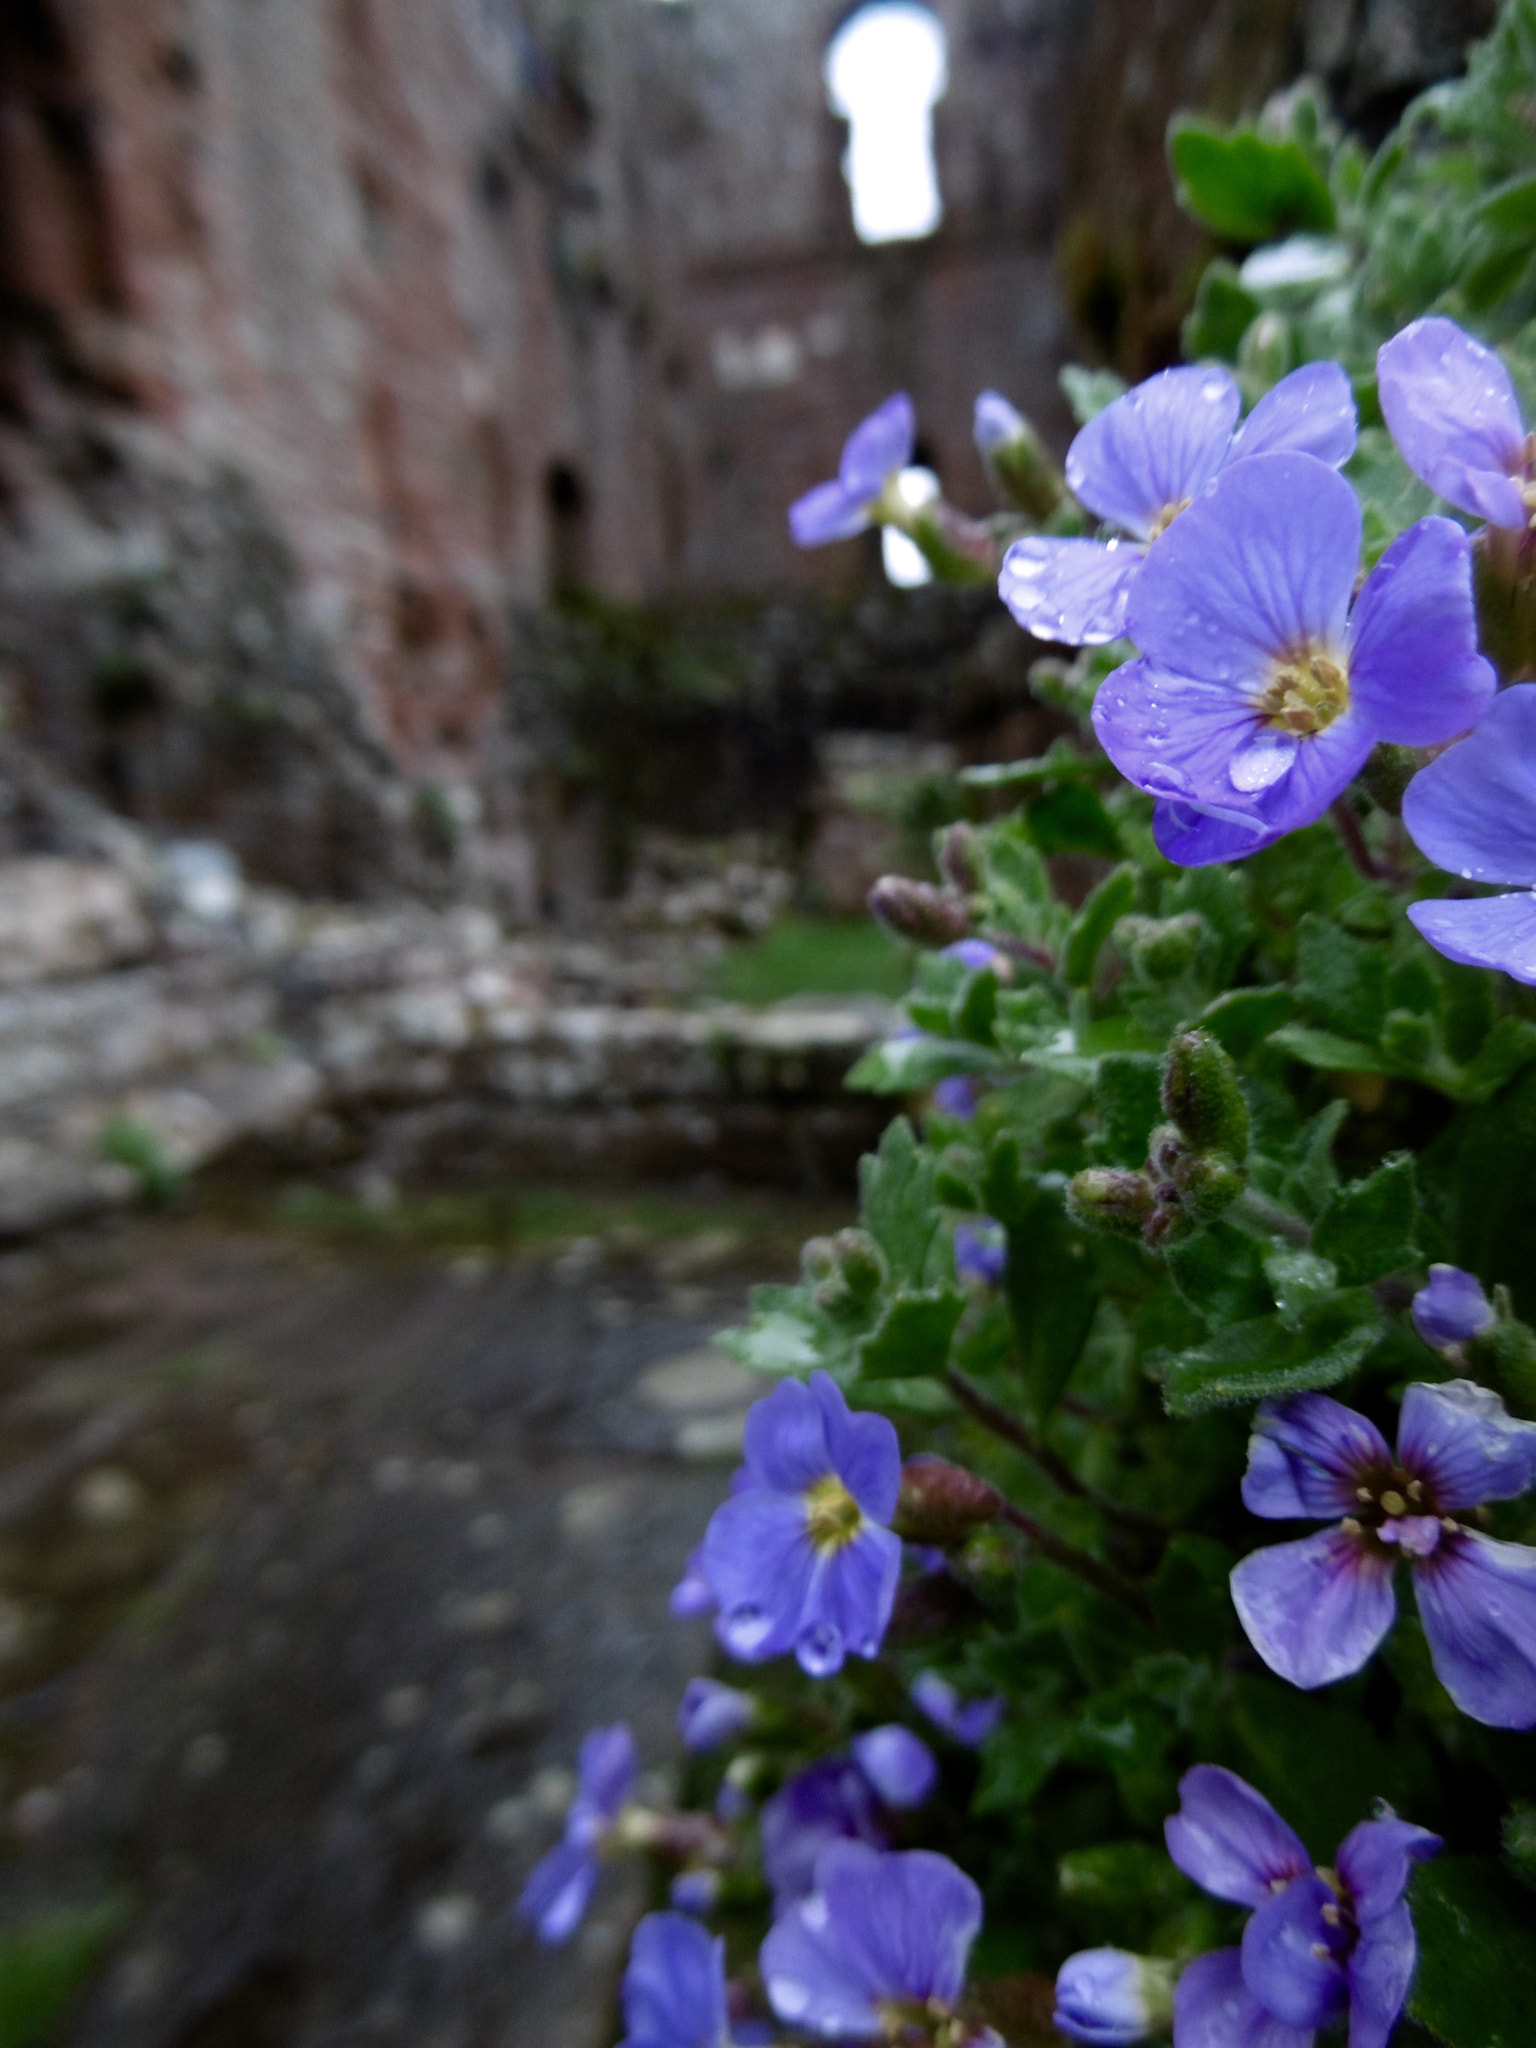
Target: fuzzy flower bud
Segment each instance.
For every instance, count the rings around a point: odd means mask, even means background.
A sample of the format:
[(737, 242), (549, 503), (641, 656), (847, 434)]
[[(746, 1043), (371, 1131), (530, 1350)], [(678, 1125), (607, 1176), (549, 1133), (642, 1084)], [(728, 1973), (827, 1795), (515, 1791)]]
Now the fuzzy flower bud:
[(1065, 1962), (1057, 1976), (1055, 2024), (1068, 2038), (1100, 2048), (1129, 2048), (1153, 2034), (1166, 2034), (1172, 2026), (1175, 1965), (1110, 1948), (1100, 1948), (1077, 1953)]
[(909, 1460), (902, 1469), (898, 1506), (892, 1526), (908, 1542), (942, 1545), (957, 1542), (975, 1527), (994, 1520), (1002, 1503), (997, 1488), (971, 1473), (940, 1458), (924, 1455)]
[(1162, 1101), (1164, 1109), (1193, 1150), (1222, 1152), (1237, 1162), (1246, 1158), (1249, 1140), (1249, 1113), (1234, 1063), (1220, 1042), (1207, 1032), (1195, 1031), (1179, 1035), (1170, 1046), (1162, 1078)]
[(1115, 942), (1138, 976), (1153, 983), (1175, 980), (1192, 965), (1209, 928), (1204, 918), (1193, 911), (1165, 920), (1133, 915), (1121, 919), (1114, 932)]
[(973, 893), (981, 887), (981, 870), (978, 849), (978, 835), (971, 825), (957, 821), (946, 828), (939, 840), (937, 862), (941, 873), (952, 888), (963, 893)]
[(877, 881), (869, 892), (868, 903), (872, 914), (898, 936), (924, 946), (941, 947), (969, 935), (970, 918), (965, 904), (952, 893), (907, 877), (888, 874)]
[(993, 485), (1009, 504), (1035, 521), (1044, 521), (1057, 509), (1066, 494), (1063, 480), (1040, 437), (1027, 419), (1002, 394), (989, 390), (980, 394), (975, 405), (974, 429), (976, 444)]
[(1144, 1174), (1123, 1168), (1096, 1167), (1079, 1171), (1068, 1185), (1066, 1200), (1068, 1211), (1076, 1221), (1102, 1230), (1131, 1235), (1139, 1234), (1154, 1210), (1153, 1188)]
[(1187, 1153), (1176, 1165), (1172, 1174), (1173, 1185), (1177, 1188), (1180, 1206), (1191, 1219), (1202, 1224), (1213, 1221), (1223, 1214), (1241, 1194), (1246, 1182), (1246, 1171), (1222, 1155), (1210, 1153)]

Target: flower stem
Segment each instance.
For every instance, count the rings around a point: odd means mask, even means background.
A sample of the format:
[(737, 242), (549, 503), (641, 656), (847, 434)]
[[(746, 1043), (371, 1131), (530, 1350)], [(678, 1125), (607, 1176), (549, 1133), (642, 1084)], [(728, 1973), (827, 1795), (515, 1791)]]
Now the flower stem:
[(1023, 1533), (1042, 1556), (1073, 1573), (1104, 1596), (1114, 1601), (1144, 1625), (1151, 1626), (1151, 1611), (1142, 1594), (1110, 1569), (1056, 1535), (1049, 1528), (1009, 1502), (1004, 1501), (999, 1511), (1000, 1518)]
[(1236, 1218), (1244, 1218), (1271, 1234), (1284, 1237), (1300, 1248), (1309, 1248), (1312, 1240), (1312, 1228), (1301, 1219), (1282, 1209), (1250, 1186), (1239, 1196), (1230, 1213)]
[(1331, 813), (1348, 857), (1359, 873), (1368, 880), (1379, 881), (1385, 879), (1383, 871), (1376, 861), (1365, 838), (1360, 822), (1346, 793), (1335, 799), (1331, 807)]
[(1063, 1493), (1089, 1502), (1110, 1518), (1144, 1532), (1163, 1534), (1164, 1523), (1143, 1511), (1118, 1503), (1080, 1479), (1059, 1454), (1039, 1439), (1021, 1420), (990, 1399), (958, 1368), (952, 1366), (946, 1369), (945, 1383), (960, 1405), (979, 1423), (1023, 1453)]

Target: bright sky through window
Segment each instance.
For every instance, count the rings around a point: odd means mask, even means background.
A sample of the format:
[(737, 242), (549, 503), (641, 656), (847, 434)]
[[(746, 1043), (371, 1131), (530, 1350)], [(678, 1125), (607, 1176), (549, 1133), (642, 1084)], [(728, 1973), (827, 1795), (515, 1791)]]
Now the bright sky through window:
[(932, 110), (947, 84), (946, 37), (940, 22), (927, 8), (904, 0), (874, 0), (847, 19), (828, 47), (823, 73), (832, 109), (849, 121), (849, 142), (843, 165), (851, 193), (855, 229), (861, 240), (872, 243), (921, 238), (937, 229), (942, 212), (932, 145)]

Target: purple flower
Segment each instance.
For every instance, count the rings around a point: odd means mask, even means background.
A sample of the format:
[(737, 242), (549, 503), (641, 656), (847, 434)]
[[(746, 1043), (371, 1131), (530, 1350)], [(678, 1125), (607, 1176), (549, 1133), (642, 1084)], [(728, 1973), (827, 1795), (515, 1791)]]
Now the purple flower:
[(968, 970), (974, 972), (988, 969), (1002, 973), (1008, 969), (1007, 957), (998, 949), (983, 939), (972, 937), (954, 941), (940, 949), (941, 956), (957, 960)]
[(892, 2006), (917, 2006), (929, 2022), (951, 2014), (962, 1991), (969, 1951), (981, 1924), (983, 1902), (975, 1884), (947, 1858), (925, 1851), (886, 1855), (861, 1843), (834, 1843), (817, 1858), (814, 1892), (785, 1911), (762, 1944), (759, 1964), (770, 2002), (780, 2019), (806, 2033), (841, 2039), (881, 2038), (886, 2032), (885, 2013)]
[(678, 1710), (677, 1727), (684, 1745), (690, 1752), (701, 1753), (719, 1748), (747, 1731), (756, 1719), (757, 1703), (752, 1695), (709, 1678), (701, 1677), (689, 1681)]
[(929, 1796), (937, 1780), (939, 1766), (927, 1744), (907, 1727), (892, 1723), (855, 1735), (850, 1746), (856, 1764), (885, 1805), (898, 1811), (918, 1806)]
[(1149, 548), (1226, 466), (1242, 458), (1280, 451), (1304, 453), (1335, 467), (1348, 459), (1356, 446), (1356, 416), (1350, 381), (1337, 363), (1305, 365), (1274, 386), (1239, 429), (1240, 395), (1232, 377), (1217, 367), (1185, 367), (1158, 373), (1111, 403), (1081, 430), (1067, 455), (1066, 481), (1084, 506), (1131, 538), (1106, 542), (1030, 536), (1015, 543), (1004, 557), (999, 592), (1021, 627), (1041, 638), (1076, 645), (1103, 644), (1127, 631), (1127, 605)]
[(1404, 798), (1403, 821), (1419, 849), (1439, 866), (1467, 881), (1521, 884), (1513, 893), (1459, 900), (1425, 900), (1409, 906), (1408, 916), (1431, 945), (1455, 962), (1498, 969), (1523, 982), (1536, 985), (1536, 684), (1511, 687), (1497, 696), (1471, 735), (1414, 776)]
[(1000, 1285), (1007, 1269), (1007, 1243), (1003, 1227), (990, 1218), (979, 1218), (973, 1223), (957, 1223), (953, 1236), (953, 1248), (956, 1271), (959, 1276), (993, 1286)]
[(1493, 671), (1478, 653), (1468, 537), (1448, 519), (1423, 519), (1392, 543), (1350, 609), (1361, 530), (1360, 507), (1348, 483), (1310, 455), (1275, 454), (1234, 465), (1180, 519), (1137, 578), (1128, 627), (1142, 652), (1107, 678), (1094, 703), (1093, 722), (1102, 745), (1129, 780), (1178, 809), (1156, 821), (1159, 846), (1186, 866), (1249, 851), (1318, 817), (1352, 780), (1378, 740), (1425, 746), (1447, 740), (1473, 724), (1494, 690)]
[(798, 546), (811, 547), (851, 537), (875, 523), (879, 501), (894, 478), (911, 463), (915, 437), (915, 419), (911, 400), (904, 392), (893, 395), (854, 430), (844, 445), (837, 479), (815, 487), (795, 502), (789, 513), (791, 533)]
[(1130, 2048), (1153, 2032), (1166, 2032), (1172, 2014), (1171, 1991), (1172, 1966), (1112, 1948), (1099, 1948), (1072, 1955), (1057, 1974), (1054, 2022), (1060, 2032), (1093, 2048)]
[(850, 1758), (833, 1756), (821, 1759), (793, 1776), (764, 1805), (759, 1819), (763, 1871), (780, 1907), (811, 1892), (818, 1855), (830, 1842), (852, 1840), (883, 1848), (887, 1841), (877, 1819), (873, 1784)]
[(969, 1121), (974, 1115), (978, 1099), (978, 1092), (973, 1078), (963, 1074), (944, 1077), (933, 1088), (932, 1099), (935, 1106), (945, 1114), (962, 1121)]
[(712, 1588), (703, 1571), (703, 1546), (698, 1544), (689, 1555), (682, 1576), (669, 1595), (669, 1612), (676, 1619), (699, 1619), (714, 1614), (718, 1604)]
[(976, 447), (983, 458), (1029, 434), (1028, 424), (1009, 400), (999, 392), (989, 389), (979, 394), (974, 404), (973, 431)]
[(1414, 1295), (1411, 1312), (1417, 1333), (1431, 1348), (1444, 1349), (1469, 1341), (1496, 1321), (1496, 1314), (1475, 1276), (1454, 1266), (1442, 1263), (1429, 1266), (1429, 1283)]
[(718, 1902), (722, 1886), (721, 1872), (713, 1868), (701, 1867), (681, 1871), (672, 1879), (669, 1889), (670, 1904), (678, 1911), (702, 1917), (712, 1912)]
[(937, 1672), (929, 1670), (918, 1674), (910, 1685), (909, 1696), (925, 1715), (955, 1742), (967, 1747), (979, 1747), (1000, 1721), (1005, 1710), (1005, 1703), (1001, 1697), (986, 1697), (963, 1703), (956, 1688)]
[(657, 1912), (642, 1919), (634, 1935), (622, 1990), (626, 2035), (621, 2048), (727, 2048), (728, 2027), (723, 1940), (712, 1938), (695, 1920), (674, 1912)]
[(895, 1512), (900, 1480), (900, 1450), (894, 1425), (882, 1415), (853, 1412), (829, 1375), (817, 1371), (807, 1385), (788, 1379), (750, 1409), (745, 1430), (745, 1483), (716, 1511), (705, 1534), (703, 1572), (721, 1605), (716, 1631), (731, 1656), (756, 1663), (793, 1650), (804, 1671), (818, 1678), (839, 1671), (847, 1653), (873, 1658), (890, 1619), (900, 1569), (901, 1542), (888, 1526)]
[(1415, 1934), (1404, 1896), (1412, 1862), (1434, 1855), (1442, 1846), (1438, 1836), (1390, 1817), (1359, 1824), (1340, 1845), (1334, 1873), (1315, 1871), (1298, 1836), (1254, 1789), (1227, 1770), (1203, 1764), (1188, 1772), (1180, 1783), (1181, 1810), (1164, 1825), (1169, 1853), (1177, 1867), (1213, 1896), (1253, 1910), (1239, 1947), (1204, 1956), (1186, 1970), (1175, 1992), (1176, 2048), (1311, 2048), (1314, 2031), (1348, 2010), (1350, 2048), (1384, 2048), (1403, 2005), (1416, 1958)]
[(1446, 318), (1436, 315), (1412, 322), (1377, 352), (1378, 387), (1383, 416), (1408, 467), (1445, 500), (1500, 527), (1523, 531), (1530, 516), (1531, 451), (1510, 377), (1499, 357)]
[(1341, 1517), (1332, 1528), (1310, 1537), (1253, 1552), (1231, 1574), (1233, 1601), (1250, 1640), (1272, 1670), (1304, 1690), (1330, 1683), (1362, 1668), (1395, 1620), (1394, 1572), (1400, 1559), (1411, 1565), (1419, 1609), (1436, 1674), (1462, 1712), (1489, 1725), (1517, 1728), (1536, 1726), (1536, 1549), (1493, 1539), (1465, 1526), (1457, 1515), (1486, 1501), (1515, 1498), (1536, 1482), (1536, 1424), (1511, 1419), (1497, 1395), (1465, 1379), (1409, 1386), (1402, 1402), (1395, 1455), (1372, 1422), (1324, 1395), (1305, 1394), (1258, 1409), (1242, 1491), (1251, 1512), (1274, 1519)]
[(563, 1839), (534, 1866), (515, 1908), (520, 1917), (534, 1925), (541, 1941), (549, 1946), (565, 1942), (580, 1924), (596, 1881), (600, 1852), (632, 1790), (636, 1773), (635, 1743), (627, 1725), (619, 1723), (586, 1735), (578, 1755), (578, 1792), (567, 1814)]

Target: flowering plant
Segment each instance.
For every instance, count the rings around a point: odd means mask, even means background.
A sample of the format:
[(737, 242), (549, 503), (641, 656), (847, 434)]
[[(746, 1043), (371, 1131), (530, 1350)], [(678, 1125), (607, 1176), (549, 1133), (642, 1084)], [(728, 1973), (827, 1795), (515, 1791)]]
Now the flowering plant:
[(885, 877), (871, 907), (918, 949), (904, 1023), (851, 1077), (904, 1106), (863, 1168), (859, 1225), (807, 1245), (798, 1284), (765, 1288), (727, 1348), (765, 1378), (738, 1473), (684, 1568), (673, 1611), (712, 1619), (724, 1667), (682, 1702), (689, 1803), (667, 1814), (629, 1804), (632, 1765), (611, 1730), (588, 1753), (567, 1833), (531, 1878), (525, 1909), (548, 1940), (570, 1932), (605, 1854), (635, 1844), (662, 1856), (680, 1909), (641, 1923), (625, 1991), (631, 2043), (670, 2048), (761, 2038), (879, 2040), (919, 2048), (1172, 2040), (1175, 2048), (1304, 2048), (1337, 2027), (1353, 2048), (1515, 2048), (1536, 2038), (1536, 1312), (1536, 436), (1536, 139), (1536, 0), (1512, 0), (1463, 81), (1418, 101), (1372, 160), (1299, 88), (1236, 134), (1178, 121), (1170, 150), (1186, 204), (1250, 254), (1211, 262), (1185, 332), (1190, 362), (1126, 391), (1108, 372), (1065, 374), (1082, 426), (1062, 466), (1001, 394), (982, 394), (976, 438), (1003, 505), (987, 520), (902, 489), (916, 419), (900, 397), (872, 414), (791, 519), (805, 546), (895, 524), (944, 577), (991, 573), (1021, 627), (1058, 647), (1032, 673), (1059, 733), (1040, 757), (965, 772), (965, 813), (938, 835), (930, 877)]

